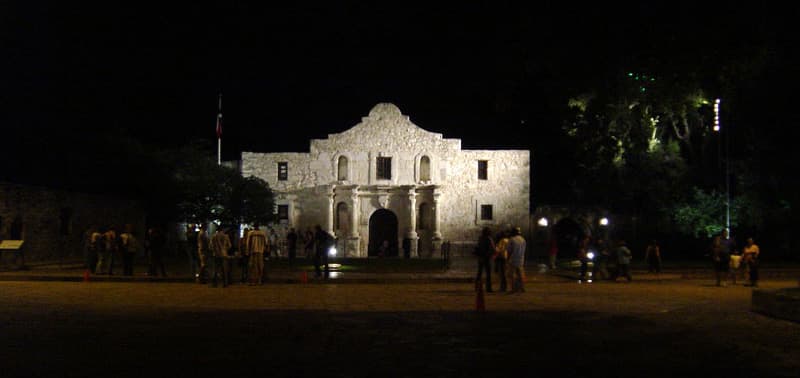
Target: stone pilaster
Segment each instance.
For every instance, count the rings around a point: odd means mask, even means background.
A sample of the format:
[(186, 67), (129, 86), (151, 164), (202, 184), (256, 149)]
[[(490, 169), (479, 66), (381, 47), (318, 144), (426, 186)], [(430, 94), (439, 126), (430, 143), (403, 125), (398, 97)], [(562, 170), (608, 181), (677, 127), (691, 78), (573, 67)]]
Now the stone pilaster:
[(418, 235), (416, 231), (416, 195), (415, 188), (413, 187), (408, 190), (408, 202), (409, 206), (408, 209), (409, 215), (408, 219), (409, 219), (407, 227), (406, 238), (409, 239), (410, 245), (410, 257), (415, 258), (419, 257), (418, 254)]
[(351, 191), (350, 197), (351, 201), (351, 209), (350, 216), (351, 226), (350, 235), (348, 235), (347, 244), (347, 253), (356, 256), (361, 256), (360, 245), (360, 239), (358, 231), (360, 208), (360, 203), (358, 193), (358, 186), (354, 186)]
[(432, 254), (436, 256), (441, 254), (442, 236), (440, 229), (440, 209), (439, 211), (441, 193), (437, 192), (434, 188), (433, 199), (433, 203), (431, 208), (432, 212), (433, 220), (432, 224), (433, 228), (432, 247)]

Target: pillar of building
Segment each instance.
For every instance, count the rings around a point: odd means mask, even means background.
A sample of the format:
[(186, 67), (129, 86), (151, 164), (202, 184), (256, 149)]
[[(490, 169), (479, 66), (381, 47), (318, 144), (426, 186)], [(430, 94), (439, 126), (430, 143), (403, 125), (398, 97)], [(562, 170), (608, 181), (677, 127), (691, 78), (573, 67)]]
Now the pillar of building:
[(409, 205), (408, 210), (409, 218), (407, 231), (405, 236), (408, 240), (410, 244), (410, 257), (415, 258), (419, 257), (418, 254), (418, 235), (416, 231), (416, 191), (415, 187), (408, 189), (408, 203)]
[(432, 256), (441, 256), (442, 235), (440, 231), (440, 209), (439, 211), (441, 193), (438, 193), (434, 187), (433, 198), (433, 203), (431, 208), (432, 212), (433, 220), (432, 224), (433, 228), (432, 245)]
[(358, 230), (358, 226), (360, 210), (360, 203), (358, 193), (358, 186), (354, 186), (351, 191), (350, 197), (351, 201), (351, 213), (350, 222), (351, 220), (350, 234), (347, 239), (347, 247), (346, 251), (348, 255), (360, 257), (362, 252), (359, 249), (360, 243), (360, 239)]

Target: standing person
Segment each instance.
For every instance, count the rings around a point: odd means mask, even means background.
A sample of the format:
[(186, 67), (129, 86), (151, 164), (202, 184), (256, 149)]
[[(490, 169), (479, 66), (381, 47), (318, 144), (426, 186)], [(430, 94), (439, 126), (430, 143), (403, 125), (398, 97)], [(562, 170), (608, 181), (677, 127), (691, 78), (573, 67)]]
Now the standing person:
[(558, 241), (556, 237), (552, 237), (549, 241), (548, 251), (549, 261), (549, 269), (554, 270), (556, 269), (556, 265), (558, 250)]
[[(632, 253), (628, 247), (625, 240), (621, 239), (618, 244), (616, 256), (617, 254), (618, 261), (618, 274), (626, 277), (628, 282), (632, 281), (632, 277), (630, 271), (630, 264), (632, 257)], [(616, 282), (616, 276), (615, 279)]]
[(209, 256), (209, 237), (205, 225), (201, 223), (197, 237), (197, 251), (199, 266), (199, 270), (196, 276), (196, 282), (202, 284), (206, 284), (207, 272), (207, 260)]
[(99, 241), (101, 238), (101, 234), (95, 225), (91, 225), (87, 230), (84, 238), (85, 248), (84, 246), (85, 254), (85, 260), (86, 268), (93, 274), (95, 273), (98, 261), (99, 251)]
[(324, 271), (325, 278), (328, 278), (330, 273), (328, 261), (328, 252), (331, 247), (333, 247), (335, 241), (332, 235), (322, 229), (320, 225), (315, 225), (315, 241), (316, 249), (314, 258), (315, 276), (318, 279), (321, 275), (323, 269)]
[(118, 244), (117, 235), (114, 225), (108, 227), (108, 229), (103, 236), (104, 248), (104, 252), (105, 262), (107, 262), (107, 275), (113, 275), (114, 259), (118, 252)]
[(521, 230), (519, 227), (515, 227), (511, 232), (511, 236), (508, 240), (507, 252), (508, 251), (510, 267), (512, 271), (512, 293), (518, 293), (525, 292), (524, 284), (525, 278), (524, 266), (525, 262), (526, 245), (526, 241), (521, 235)]
[(304, 251), (306, 259), (314, 259), (315, 243), (315, 237), (313, 232), (309, 226), (304, 234), (303, 241), (304, 239)]
[(385, 257), (389, 256), (390, 250), (389, 240), (384, 240), (383, 241), (380, 246), (378, 252), (378, 257)]
[(298, 236), (294, 228), (290, 228), (289, 232), (287, 235), (287, 244), (288, 252), (289, 266), (291, 267), (296, 257), (296, 252), (297, 246)]
[(96, 265), (95, 270), (96, 274), (104, 274), (104, 269), (108, 265), (106, 251), (105, 234), (106, 230), (103, 228), (101, 228), (92, 236), (95, 250), (97, 255)]
[(482, 274), (485, 270), (486, 276), (486, 280), (485, 285), (487, 294), (488, 293), (492, 292), (491, 275), (491, 259), (494, 255), (496, 248), (491, 236), (491, 231), (488, 227), (484, 227), (478, 241), (475, 252), (478, 259), (478, 268), (475, 281), (476, 283), (476, 288), (481, 284)]
[(750, 284), (746, 286), (758, 287), (759, 274), (758, 269), (758, 259), (760, 254), (760, 250), (759, 246), (755, 244), (753, 238), (749, 237), (746, 242), (746, 245), (743, 250), (743, 257), (744, 261), (748, 268), (749, 272), (749, 276)]
[(264, 273), (264, 253), (269, 251), (268, 238), (265, 232), (259, 228), (259, 224), (256, 224), (253, 230), (248, 233), (246, 244), (249, 257), (250, 272), (249, 273), (250, 285), (262, 285), (265, 278)]
[(133, 228), (132, 224), (126, 224), (124, 231), (119, 237), (119, 244), (123, 262), (123, 275), (128, 276), (132, 276), (133, 272), (135, 256), (137, 251), (137, 241), (133, 234)]
[(587, 281), (588, 261), (589, 261), (588, 252), (590, 237), (588, 236), (584, 236), (578, 246), (578, 258), (580, 262), (580, 267), (579, 282), (581, 283)]
[(269, 227), (269, 252), (268, 256), (271, 256), (274, 252), (274, 256), (276, 259), (280, 258), (279, 238), (274, 228)]
[(737, 283), (737, 277), (741, 269), (741, 268), (745, 266), (742, 262), (743, 260), (742, 256), (734, 252), (734, 253), (730, 254), (729, 259), (729, 267), (728, 274), (734, 287)]
[(163, 256), (165, 252), (166, 244), (166, 237), (159, 227), (151, 228), (150, 243), (150, 271), (153, 276), (158, 276), (159, 269), (162, 276), (166, 277), (165, 267), (163, 261)]
[[(721, 246), (723, 255), (727, 256), (728, 266), (728, 274), (731, 279), (733, 284), (736, 285), (736, 272), (738, 269), (738, 265), (735, 269), (731, 269), (732, 256), (737, 255), (738, 257), (738, 252), (737, 245), (735, 239), (729, 236), (728, 230), (723, 230), (721, 238)], [(734, 259), (740, 261), (739, 257)]]
[(229, 264), (229, 251), (231, 247), (231, 242), (229, 236), (220, 226), (215, 232), (210, 241), (210, 248), (213, 255), (213, 260), (214, 264), (213, 275), (211, 281), (213, 287), (217, 287), (218, 278), (221, 278), (223, 288), (228, 286)]
[(713, 238), (710, 250), (710, 254), (712, 258), (716, 281), (716, 286), (726, 286), (722, 279), (723, 274), (726, 274), (730, 268), (729, 263), (729, 256), (724, 251), (721, 240), (721, 236), (718, 235)]
[(660, 247), (656, 239), (652, 239), (646, 248), (645, 253), (645, 260), (648, 265), (648, 272), (653, 273), (658, 277), (661, 271), (661, 252)]
[(249, 228), (245, 228), (242, 234), (242, 238), (239, 239), (238, 251), (237, 255), (239, 259), (239, 264), (241, 271), (241, 283), (245, 283), (248, 281), (249, 259), (250, 255), (247, 243), (248, 236), (251, 231)]
[(597, 254), (593, 268), (592, 275), (593, 279), (598, 280), (604, 279), (605, 280), (609, 279), (608, 265), (608, 261), (610, 256), (608, 245), (605, 239), (599, 238), (596, 242)]
[(508, 236), (510, 234), (510, 230), (507, 232), (501, 232), (496, 236), (497, 240), (494, 262), (495, 272), (499, 277), (500, 283), (499, 291), (504, 293), (507, 289), (507, 273), (508, 253), (507, 248), (509, 239)]

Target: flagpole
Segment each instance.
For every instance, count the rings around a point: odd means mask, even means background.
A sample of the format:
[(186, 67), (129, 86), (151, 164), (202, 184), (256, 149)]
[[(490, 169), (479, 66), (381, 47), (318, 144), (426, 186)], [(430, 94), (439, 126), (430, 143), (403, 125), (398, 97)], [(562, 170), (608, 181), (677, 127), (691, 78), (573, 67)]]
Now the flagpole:
[(221, 141), (222, 129), (221, 131), (222, 123), (222, 95), (220, 92), (219, 96), (218, 107), (218, 114), (217, 119), (216, 132), (218, 140), (218, 165), (221, 165)]

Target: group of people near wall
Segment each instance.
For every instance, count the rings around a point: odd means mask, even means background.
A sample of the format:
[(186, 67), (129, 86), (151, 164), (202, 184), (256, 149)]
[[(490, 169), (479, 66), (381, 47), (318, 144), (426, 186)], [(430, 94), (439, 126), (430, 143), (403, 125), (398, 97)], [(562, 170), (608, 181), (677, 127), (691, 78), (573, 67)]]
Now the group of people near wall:
[[(499, 279), (499, 292), (507, 292), (507, 283), (511, 281), (511, 293), (519, 293), (524, 292), (525, 273), (524, 269), (526, 248), (526, 240), (522, 237), (520, 228), (516, 227), (502, 231), (493, 237), (490, 227), (484, 227), (478, 240), (474, 253), (478, 260), (478, 269), (476, 279), (476, 290), (481, 290), (481, 285), (485, 284), (485, 292), (493, 292), (492, 273), (493, 268)], [(485, 273), (485, 281), (483, 281), (483, 273)]]
[[(292, 227), (285, 237), (285, 245), (277, 236), (274, 230), (266, 231), (256, 224), (252, 229), (248, 228), (244, 230), (242, 236), (234, 246), (231, 232), (235, 229), (228, 227), (218, 227), (210, 237), (204, 225), (200, 226), (197, 232), (187, 227), (187, 238), (190, 269), (197, 283), (209, 283), (215, 287), (220, 285), (225, 288), (233, 282), (232, 276), (234, 263), (240, 267), (240, 282), (252, 285), (262, 285), (267, 278), (267, 262), (271, 256), (280, 257), (279, 247), (285, 246), (290, 267), (296, 259), (298, 246), (303, 246), (306, 251), (306, 257), (312, 258), (315, 268), (316, 277), (329, 277), (328, 252), (335, 244), (334, 237), (317, 225), (312, 233), (310, 228), (301, 236)], [(206, 268), (211, 264), (211, 269)]]
[(143, 244), (135, 236), (132, 224), (125, 224), (122, 233), (117, 233), (117, 228), (113, 225), (102, 228), (93, 225), (89, 227), (84, 235), (84, 252), (86, 269), (93, 274), (102, 274), (113, 275), (115, 266), (121, 262), (123, 276), (133, 276), (135, 258), (138, 252), (143, 251), (148, 260), (148, 274), (167, 276), (163, 262), (166, 245), (166, 238), (162, 230), (154, 227), (147, 230)]

